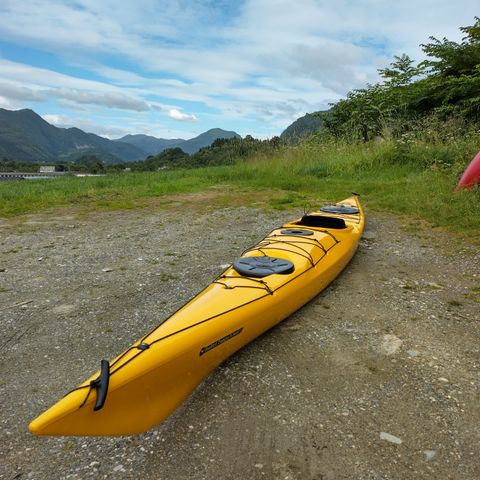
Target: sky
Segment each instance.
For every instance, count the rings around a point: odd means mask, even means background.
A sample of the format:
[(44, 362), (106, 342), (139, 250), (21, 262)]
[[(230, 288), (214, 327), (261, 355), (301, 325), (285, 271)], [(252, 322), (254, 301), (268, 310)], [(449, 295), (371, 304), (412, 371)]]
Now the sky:
[(388, 66), (395, 55), (407, 54), (417, 62), (424, 58), (420, 45), (433, 36), (458, 41), (463, 37), (459, 27), (473, 24), (480, 11), (478, 0), (407, 0), (399, 1), (363, 0), (200, 0), (0, 0), (0, 107), (12, 110), (30, 108), (58, 127), (75, 127), (110, 138), (139, 133), (164, 138), (191, 138), (211, 128), (222, 128), (258, 138), (269, 138), (279, 134), (293, 121), (306, 113), (327, 109), (329, 104), (343, 98), (351, 90), (379, 80), (378, 69)]

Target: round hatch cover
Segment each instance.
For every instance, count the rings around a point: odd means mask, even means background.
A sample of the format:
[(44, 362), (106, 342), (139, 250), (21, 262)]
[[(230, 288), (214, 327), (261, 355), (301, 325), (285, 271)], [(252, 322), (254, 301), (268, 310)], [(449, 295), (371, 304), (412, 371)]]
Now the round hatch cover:
[(322, 212), (338, 214), (357, 214), (359, 213), (359, 209), (355, 207), (353, 207), (346, 205), (340, 204), (336, 204), (338, 205), (329, 205), (319, 208)]
[(244, 257), (234, 262), (233, 266), (236, 271), (242, 275), (254, 277), (264, 277), (273, 274), (287, 274), (293, 272), (294, 268), (293, 263), (287, 260), (279, 258), (266, 256), (260, 257)]
[(310, 230), (300, 229), (283, 229), (285, 230), (281, 230), (281, 234), (287, 235), (291, 235), (308, 236), (313, 235), (314, 232)]

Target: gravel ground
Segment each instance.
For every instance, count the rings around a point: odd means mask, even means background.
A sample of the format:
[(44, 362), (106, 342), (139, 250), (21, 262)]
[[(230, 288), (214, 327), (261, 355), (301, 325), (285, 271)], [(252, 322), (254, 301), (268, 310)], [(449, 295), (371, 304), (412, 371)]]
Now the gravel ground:
[(367, 227), (357, 255), (341, 276), (316, 299), (222, 364), (168, 420), (141, 436), (110, 438), (33, 437), (26, 428), (30, 420), (97, 369), (101, 358), (112, 358), (207, 284), (246, 247), (262, 239), (269, 230), (301, 212), (266, 212), (260, 208), (232, 207), (214, 208), (214, 203), (198, 194), (174, 198), (166, 208), (159, 205), (137, 210), (83, 214), (63, 210), (0, 221), (1, 434), (0, 479), (244, 479), (480, 479), (480, 333), (480, 257), (477, 249), (445, 233), (431, 231), (392, 217), (367, 212)]

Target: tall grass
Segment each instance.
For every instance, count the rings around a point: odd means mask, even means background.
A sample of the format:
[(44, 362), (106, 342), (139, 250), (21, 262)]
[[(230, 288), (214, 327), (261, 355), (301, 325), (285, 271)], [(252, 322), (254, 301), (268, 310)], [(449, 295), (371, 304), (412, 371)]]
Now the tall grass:
[(141, 204), (144, 199), (172, 194), (203, 191), (221, 185), (223, 191), (247, 190), (268, 191), (271, 207), (280, 208), (301, 204), (314, 204), (321, 201), (341, 199), (354, 190), (362, 194), (369, 209), (399, 213), (428, 221), (433, 225), (480, 236), (480, 191), (478, 187), (467, 191), (453, 192), (459, 176), (480, 146), (478, 136), (465, 136), (460, 139), (446, 142), (418, 139), (396, 142), (389, 140), (378, 143), (356, 144), (328, 140), (307, 142), (296, 148), (286, 148), (271, 155), (263, 154), (234, 165), (182, 170), (109, 175), (105, 177), (66, 177), (59, 179), (0, 183), (0, 216), (12, 216), (58, 206), (75, 205), (91, 208), (129, 208)]

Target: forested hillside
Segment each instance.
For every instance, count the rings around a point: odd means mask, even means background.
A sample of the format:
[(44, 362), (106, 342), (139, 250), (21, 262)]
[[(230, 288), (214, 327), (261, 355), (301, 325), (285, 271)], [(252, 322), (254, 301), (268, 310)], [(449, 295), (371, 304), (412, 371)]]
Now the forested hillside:
[(281, 133), (280, 138), (284, 143), (292, 145), (298, 144), (301, 140), (307, 137), (313, 133), (317, 133), (323, 126), (323, 117), (328, 112), (317, 112), (312, 114), (308, 113), (302, 117), (299, 118), (290, 125)]
[(0, 108), (0, 160), (14, 162), (35, 163), (56, 162), (65, 163), (72, 162), (85, 155), (95, 155), (107, 163), (119, 163), (144, 158), (142, 151), (127, 143), (115, 142), (91, 133), (87, 133), (77, 128), (59, 128), (46, 122), (43, 118), (30, 109), (26, 109), (13, 111)]
[(228, 165), (232, 165), (238, 160), (245, 160), (256, 155), (263, 154), (270, 154), (281, 146), (281, 141), (279, 137), (274, 137), (269, 140), (258, 140), (248, 135), (243, 139), (239, 137), (225, 138), (218, 138), (210, 145), (202, 148), (195, 153), (190, 155), (181, 148), (170, 148), (165, 150), (157, 155), (149, 156), (144, 162), (132, 162), (127, 165), (134, 171), (152, 171), (167, 168), (195, 168), (209, 166)]

